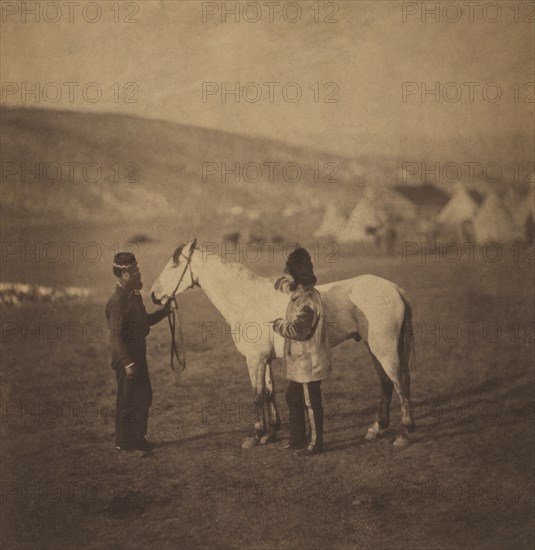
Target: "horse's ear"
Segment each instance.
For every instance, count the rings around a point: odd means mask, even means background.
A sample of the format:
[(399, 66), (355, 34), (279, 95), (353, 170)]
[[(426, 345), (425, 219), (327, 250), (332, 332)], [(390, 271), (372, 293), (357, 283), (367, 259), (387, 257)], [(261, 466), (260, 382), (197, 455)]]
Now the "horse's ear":
[(182, 252), (184, 245), (179, 245), (181, 246), (178, 246), (173, 255), (173, 262), (175, 268), (178, 263), (178, 260)]
[(190, 246), (190, 252), (194, 252), (193, 251), (196, 247), (197, 240), (195, 237)]

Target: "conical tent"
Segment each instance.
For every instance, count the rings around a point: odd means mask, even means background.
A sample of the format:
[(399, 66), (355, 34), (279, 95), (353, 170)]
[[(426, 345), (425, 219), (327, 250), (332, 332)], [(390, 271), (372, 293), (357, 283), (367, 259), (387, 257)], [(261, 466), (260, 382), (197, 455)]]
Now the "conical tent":
[(508, 197), (509, 201), (509, 207), (511, 214), (516, 237), (522, 239), (528, 237), (526, 234), (527, 228), (530, 218), (532, 225), (535, 220), (535, 188), (532, 186), (527, 193), (519, 196), (511, 192)]
[(376, 200), (376, 204), (381, 204), (381, 218), (385, 217), (388, 220), (413, 220), (417, 218), (416, 209), (413, 203), (398, 193), (390, 190), (381, 193)]
[(374, 231), (383, 225), (383, 224), (371, 200), (367, 199), (363, 199), (358, 202), (350, 215), (348, 220), (340, 232), (338, 239), (341, 242), (363, 242), (373, 240)]
[(346, 218), (334, 202), (330, 202), (327, 206), (321, 225), (313, 234), (315, 238), (324, 237), (337, 237), (347, 221)]
[(463, 185), (457, 186), (449, 200), (442, 210), (437, 214), (437, 221), (442, 224), (450, 226), (459, 227), (465, 222), (473, 220), (474, 216), (478, 209), (478, 205), (476, 202), (470, 195)]
[(494, 193), (489, 193), (483, 204), (474, 219), (474, 228), (476, 240), (479, 244), (483, 244), (491, 242), (506, 242), (515, 238), (515, 232), (511, 217)]

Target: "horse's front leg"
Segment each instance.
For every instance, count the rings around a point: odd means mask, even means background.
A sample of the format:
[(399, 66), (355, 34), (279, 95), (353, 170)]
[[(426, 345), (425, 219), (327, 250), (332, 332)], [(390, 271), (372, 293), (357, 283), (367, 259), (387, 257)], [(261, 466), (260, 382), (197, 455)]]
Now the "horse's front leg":
[(276, 432), (280, 427), (280, 418), (276, 407), (275, 396), (275, 389), (270, 362), (265, 365), (264, 380), (264, 389), (263, 416), (265, 431), (264, 435), (260, 439), (260, 444), (265, 444), (273, 442), (276, 438)]
[(242, 449), (251, 448), (260, 444), (264, 444), (272, 441), (280, 423), (275, 403), (274, 387), (272, 379), (270, 366), (267, 362), (266, 358), (251, 358), (247, 357), (247, 362), (250, 378), (253, 389), (253, 404), (255, 413), (254, 430), (254, 436), (245, 438), (242, 444)]

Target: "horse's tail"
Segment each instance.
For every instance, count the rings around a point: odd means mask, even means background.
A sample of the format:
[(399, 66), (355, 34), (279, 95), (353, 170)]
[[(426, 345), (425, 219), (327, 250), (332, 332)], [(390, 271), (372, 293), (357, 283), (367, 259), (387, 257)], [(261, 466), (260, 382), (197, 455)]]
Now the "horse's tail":
[(398, 349), (400, 361), (400, 366), (402, 371), (408, 373), (414, 373), (416, 369), (416, 361), (414, 345), (414, 335), (412, 323), (412, 306), (410, 301), (402, 289), (398, 287), (398, 290), (405, 306), (404, 317), (399, 337), (398, 345)]

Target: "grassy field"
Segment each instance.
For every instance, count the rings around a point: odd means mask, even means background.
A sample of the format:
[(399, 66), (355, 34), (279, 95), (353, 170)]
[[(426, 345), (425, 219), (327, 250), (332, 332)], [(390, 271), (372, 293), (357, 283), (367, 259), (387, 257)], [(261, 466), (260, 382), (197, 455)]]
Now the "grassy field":
[[(302, 460), (281, 448), (287, 427), (280, 364), (274, 366), (283, 425), (278, 443), (245, 451), (239, 445), (252, 428), (251, 390), (244, 360), (224, 333), (203, 339), (202, 323), (222, 319), (200, 290), (190, 291), (179, 298), (189, 367), (177, 377), (168, 368), (169, 338), (165, 322), (151, 330), (148, 352), (154, 395), (148, 435), (157, 445), (153, 455), (118, 454), (113, 446), (115, 380), (111, 368), (103, 306), (115, 283), (110, 273), (111, 250), (99, 262), (47, 263), (32, 267), (12, 259), (4, 265), (9, 279), (42, 284), (52, 281), (93, 287), (95, 294), (87, 303), (31, 304), (2, 310), (2, 548), (255, 548), (534, 548), (534, 459), (535, 417), (533, 355), (534, 332), (533, 263), (513, 260), (509, 251), (496, 263), (481, 260), (454, 262), (396, 258), (365, 257), (352, 250), (340, 250), (335, 262), (317, 261), (316, 269), (320, 283), (368, 272), (387, 277), (403, 287), (413, 301), (417, 360), (413, 389), (417, 427), (409, 447), (401, 450), (393, 447), (394, 429), (377, 442), (367, 444), (362, 438), (376, 411), (380, 389), (365, 347), (348, 342), (333, 350), (334, 371), (323, 387), (326, 416), (324, 455)], [(172, 236), (138, 250), (147, 291), (172, 250)], [(254, 270), (274, 277), (284, 261), (263, 261), (250, 265)], [(399, 404), (393, 397), (393, 429), (399, 420)], [(125, 239), (103, 231), (100, 241)]]

